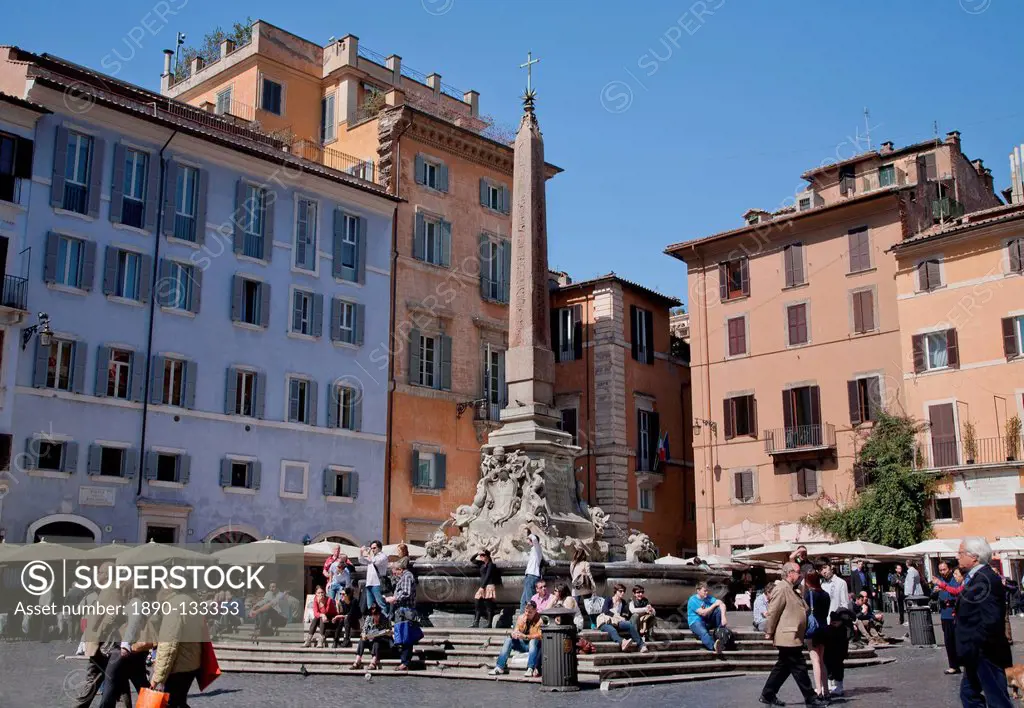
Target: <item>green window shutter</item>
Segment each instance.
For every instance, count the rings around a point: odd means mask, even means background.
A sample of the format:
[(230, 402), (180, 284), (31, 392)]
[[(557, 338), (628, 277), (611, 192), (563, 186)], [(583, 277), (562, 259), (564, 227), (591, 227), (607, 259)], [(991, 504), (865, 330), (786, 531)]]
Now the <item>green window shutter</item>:
[[(123, 207), (123, 192), (125, 173), (126, 150), (123, 144), (119, 143), (114, 145), (113, 160), (113, 174), (111, 186), (109, 219), (114, 223), (121, 223)], [(95, 162), (92, 168), (96, 172)]]
[(119, 249), (108, 245), (105, 249), (103, 279), (102, 291), (104, 295), (113, 295), (116, 291)]
[(425, 161), (422, 155), (417, 154), (414, 161), (415, 175), (415, 182), (418, 184), (424, 184)]
[(98, 138), (92, 138), (92, 154), (90, 158), (88, 201), (88, 215), (93, 218), (98, 218), (101, 200), (101, 187), (103, 170), (105, 147), (104, 141)]
[(87, 356), (87, 347), (85, 343), (80, 341), (75, 341), (73, 348), (73, 368), (71, 386), (73, 392), (78, 393), (83, 393), (85, 389), (85, 375)]
[(144, 478), (151, 481), (157, 479), (158, 460), (159, 454), (153, 451), (147, 451), (145, 457)]
[(231, 308), (230, 317), (233, 322), (242, 322), (243, 299), (244, 279), (237, 274), (232, 276), (232, 287)]
[(446, 455), (437, 452), (434, 457), (435, 474), (434, 476), (435, 480), (434, 489), (446, 489)]
[(87, 475), (92, 476), (97, 476), (101, 474), (102, 458), (102, 446), (91, 444), (88, 449)]
[(441, 230), (441, 265), (445, 267), (450, 267), (451, 253), (451, 223), (442, 219), (438, 222)]
[[(156, 236), (156, 221), (160, 203), (159, 185), (160, 170), (158, 165), (154, 164), (156, 155), (149, 153), (145, 162), (147, 171), (146, 180), (147, 184), (144, 211), (144, 228)], [(165, 175), (168, 185), (176, 185), (176, 174), (169, 172)], [(165, 220), (174, 222), (174, 211), (165, 214)]]
[[(248, 219), (248, 209), (246, 203), (248, 185), (245, 180), (239, 179), (236, 184), (236, 192), (234, 221), (233, 244), (233, 252), (237, 254), (243, 252), (244, 244), (244, 227)], [(197, 223), (197, 233), (201, 225)]]
[(136, 402), (142, 402), (144, 398), (146, 375), (145, 369), (146, 359), (141, 352), (136, 351), (132, 353), (130, 390), (131, 388), (131, 399)]
[(443, 390), (451, 390), (452, 383), (451, 376), (452, 338), (443, 334), (438, 337), (440, 345), (440, 367), (439, 388)]
[(95, 276), (95, 272), (97, 249), (97, 245), (95, 241), (85, 241), (83, 245), (82, 276), (81, 289), (85, 291), (92, 291)]
[[(410, 333), (408, 342), (409, 356), (408, 382), (412, 384), (420, 384), (419, 372), (421, 363), (420, 352), (420, 343), (421, 335), (419, 329), (413, 329)], [(45, 367), (44, 369), (43, 379), (45, 383)]]
[(437, 167), (437, 174), (438, 178), (437, 183), (437, 187), (439, 191), (447, 193), (449, 190), (448, 166), (444, 163), (439, 163)]
[(177, 468), (178, 482), (183, 485), (188, 483), (190, 479), (190, 475), (191, 457), (188, 455), (179, 455), (177, 463)]
[[(413, 252), (413, 258), (421, 261), (425, 260), (425, 221), (423, 213), (418, 212), (415, 218)], [(54, 247), (54, 273), (56, 270), (56, 247)]]
[(99, 397), (107, 396), (109, 370), (110, 348), (105, 346), (100, 346), (97, 351), (96, 373), (94, 390), (94, 394)]
[(154, 356), (151, 371), (150, 404), (160, 404), (164, 403), (163, 394), (165, 367), (165, 358), (160, 356)]
[(510, 302), (511, 257), (511, 242), (504, 238), (499, 245), (499, 252), (502, 264), (502, 274), (501, 272), (502, 281), (501, 286), (502, 302), (506, 304)]
[[(164, 236), (173, 236), (175, 232), (175, 219), (178, 197), (177, 190), (180, 165), (172, 159), (167, 159), (166, 164), (166, 170), (163, 201), (163, 215), (162, 230)], [(197, 236), (202, 227), (197, 221), (196, 228)]]
[(238, 370), (234, 367), (228, 367), (226, 375), (226, 383), (224, 407), (225, 414), (232, 415), (236, 414), (237, 385), (237, 376)]
[(482, 177), (479, 182), (480, 194), (480, 204), (486, 207), (490, 206), (489, 205), (489, 192), (488, 185), (487, 181)]
[(231, 460), (227, 458), (223, 458), (221, 462), (220, 477), (220, 487), (231, 487), (231, 468), (232, 464)]
[(479, 235), (479, 251), (480, 280), (481, 296), (485, 299), (490, 300), (491, 285), (490, 274), (490, 238), (485, 232)]
[(197, 380), (197, 362), (188, 360), (185, 364), (184, 395), (184, 407), (190, 409), (195, 409), (195, 396)]
[(64, 442), (64, 452), (62, 462), (62, 471), (69, 473), (76, 473), (78, 465), (78, 443), (73, 441)]
[(64, 126), (57, 126), (56, 131), (53, 168), (51, 181), (50, 202), (52, 208), (61, 208), (63, 205), (66, 163), (69, 137), (69, 131)]
[(132, 448), (124, 449), (122, 464), (122, 476), (128, 479), (135, 479), (138, 469), (138, 451)]

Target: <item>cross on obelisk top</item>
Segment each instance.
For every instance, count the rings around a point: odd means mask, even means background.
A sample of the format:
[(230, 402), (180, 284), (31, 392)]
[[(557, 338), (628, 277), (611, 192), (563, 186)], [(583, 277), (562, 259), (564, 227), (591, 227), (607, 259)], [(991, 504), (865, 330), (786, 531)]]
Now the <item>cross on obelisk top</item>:
[(532, 59), (532, 51), (528, 51), (527, 61), (519, 66), (523, 68), (527, 69), (528, 78), (526, 92), (524, 95), (524, 102), (528, 105), (532, 105), (535, 93), (532, 87), (532, 65), (540, 62), (540, 59)]

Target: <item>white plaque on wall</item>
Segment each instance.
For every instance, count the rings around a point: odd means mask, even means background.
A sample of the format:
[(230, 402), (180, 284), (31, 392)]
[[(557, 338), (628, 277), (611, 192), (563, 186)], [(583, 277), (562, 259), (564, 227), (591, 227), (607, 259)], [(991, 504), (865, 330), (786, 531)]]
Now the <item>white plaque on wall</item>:
[(116, 493), (116, 489), (108, 487), (86, 486), (80, 487), (79, 501), (80, 505), (87, 506), (98, 506), (111, 507), (115, 506)]

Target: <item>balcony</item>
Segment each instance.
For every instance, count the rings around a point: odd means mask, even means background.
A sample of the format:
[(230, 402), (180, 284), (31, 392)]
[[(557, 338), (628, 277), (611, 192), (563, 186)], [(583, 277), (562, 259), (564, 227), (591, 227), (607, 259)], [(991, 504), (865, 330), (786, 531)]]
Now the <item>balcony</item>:
[(0, 301), (0, 306), (14, 310), (21, 311), (27, 311), (27, 279), (21, 277), (10, 275), (5, 275), (3, 283), (2, 298)]
[(934, 222), (938, 222), (958, 218), (964, 214), (965, 210), (962, 204), (953, 198), (947, 197), (932, 200), (932, 213)]
[(22, 182), (23, 180), (10, 174), (0, 174), (0, 201), (16, 204), (21, 204)]
[(299, 140), (291, 144), (290, 149), (292, 153), (304, 159), (320, 163), (327, 167), (338, 171), (347, 173), (370, 182), (381, 184), (372, 161), (364, 161), (342, 152), (331, 148), (324, 147), (310, 140)]
[(786, 456), (791, 455), (797, 457), (806, 456), (815, 457), (823, 453), (834, 454), (836, 446), (835, 425), (827, 424), (820, 424), (796, 426), (765, 430), (764, 435), (766, 452), (770, 455), (777, 456)]
[(1015, 446), (1009, 445), (1006, 436), (981, 438), (976, 438), (972, 445), (968, 445), (964, 440), (949, 436), (934, 436), (927, 432), (919, 433), (916, 443), (914, 467), (918, 469), (931, 470), (978, 467), (998, 465), (1017, 462), (1024, 457), (1024, 435), (1017, 440)]
[(178, 213), (175, 214), (174, 233), (174, 237), (183, 240), (192, 242), (196, 242), (196, 222), (193, 216)]
[(861, 179), (861, 193), (866, 193), (880, 189), (895, 186), (902, 186), (907, 184), (907, 178), (906, 174), (903, 170), (894, 167), (891, 171), (881, 171), (871, 174), (864, 175)]
[(64, 192), (62, 205), (65, 210), (82, 214), (88, 214), (88, 186), (73, 183), (65, 181)]
[(143, 201), (132, 198), (124, 197), (122, 204), (121, 222), (125, 225), (140, 229), (144, 227), (144, 219), (145, 205)]
[(246, 232), (244, 235), (242, 252), (245, 256), (258, 259), (264, 259), (264, 237), (260, 234), (254, 234)]

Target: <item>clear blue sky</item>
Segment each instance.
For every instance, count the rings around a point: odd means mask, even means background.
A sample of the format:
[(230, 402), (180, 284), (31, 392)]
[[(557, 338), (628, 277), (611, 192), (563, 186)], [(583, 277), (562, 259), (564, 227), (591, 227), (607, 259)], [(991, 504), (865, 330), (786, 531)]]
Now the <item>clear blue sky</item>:
[[(171, 8), (180, 8), (165, 27), (151, 15), (146, 21), (157, 34), (141, 28), (152, 1), (109, 0), (93, 7), (61, 0), (47, 3), (8, 2), (0, 42), (53, 53), (95, 68), (115, 49), (129, 57), (129, 35), (143, 36), (118, 77), (157, 90), (164, 47), (172, 47), (176, 30), (196, 41), (208, 30), (249, 16), (264, 19), (318, 43), (353, 32), (363, 44), (384, 54), (398, 53), (407, 65), (427, 73), (437, 71), (448, 84), (481, 92), (481, 110), (509, 123), (517, 118), (525, 77), (519, 67), (529, 49), (542, 59), (534, 74), (548, 159), (566, 170), (549, 183), (550, 262), (580, 279), (611, 271), (680, 297), (686, 294), (684, 265), (662, 254), (665, 245), (737, 226), (748, 207), (777, 208), (801, 183), (799, 173), (826, 160), (841, 159), (866, 148), (863, 108), (870, 107), (871, 140), (906, 144), (931, 137), (935, 120), (940, 131), (961, 130), (964, 151), (993, 169), (998, 190), (1008, 185), (1008, 152), (1024, 140), (1024, 95), (1018, 77), (1024, 4), (1015, 0), (937, 0), (897, 3), (887, 0), (829, 3), (792, 0), (786, 3), (722, 0), (623, 3), (600, 0), (416, 0), (357, 2), (166, 0)], [(696, 17), (703, 6), (715, 12)]]

